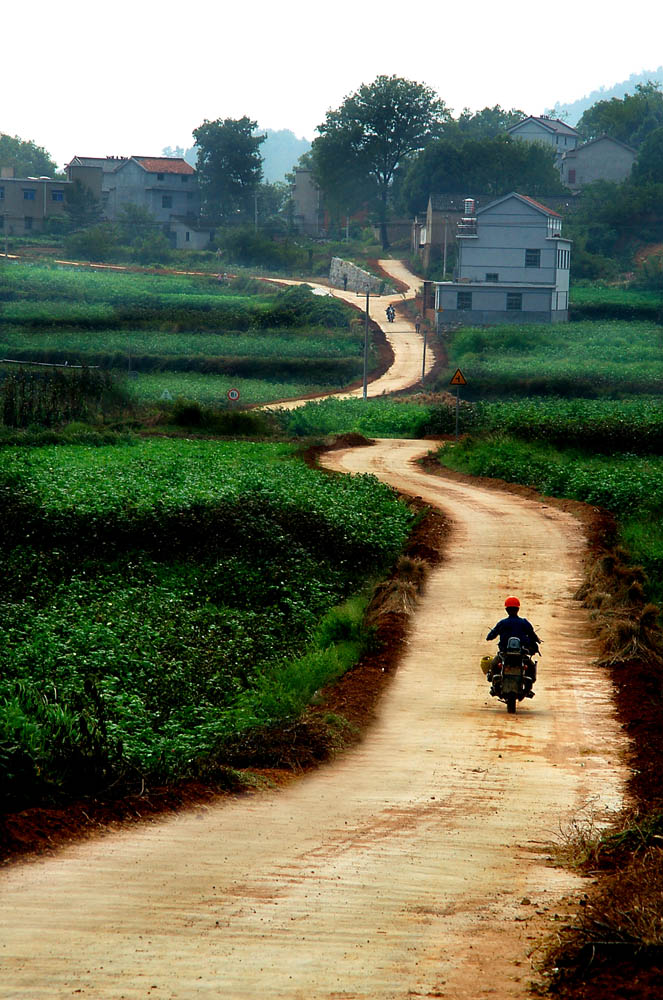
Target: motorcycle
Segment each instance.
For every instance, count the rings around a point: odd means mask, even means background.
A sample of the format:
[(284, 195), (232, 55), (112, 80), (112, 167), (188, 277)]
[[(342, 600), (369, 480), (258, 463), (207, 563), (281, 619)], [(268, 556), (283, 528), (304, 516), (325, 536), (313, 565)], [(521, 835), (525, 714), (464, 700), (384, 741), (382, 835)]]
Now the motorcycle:
[(516, 704), (526, 698), (535, 697), (532, 687), (536, 679), (537, 663), (530, 658), (529, 652), (521, 643), (519, 638), (513, 637), (508, 640), (506, 649), (499, 651), (497, 656), (498, 664), (487, 676), (491, 683), (491, 696), (496, 697), (507, 705), (507, 713), (512, 714), (516, 712)]

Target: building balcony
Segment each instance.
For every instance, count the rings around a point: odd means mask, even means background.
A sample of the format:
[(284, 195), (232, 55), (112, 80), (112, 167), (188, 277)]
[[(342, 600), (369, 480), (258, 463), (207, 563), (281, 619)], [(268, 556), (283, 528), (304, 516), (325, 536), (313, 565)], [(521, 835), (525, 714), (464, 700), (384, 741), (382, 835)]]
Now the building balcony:
[(471, 218), (462, 218), (457, 225), (457, 233), (456, 231), (457, 238), (478, 237), (477, 226), (477, 222), (476, 218)]

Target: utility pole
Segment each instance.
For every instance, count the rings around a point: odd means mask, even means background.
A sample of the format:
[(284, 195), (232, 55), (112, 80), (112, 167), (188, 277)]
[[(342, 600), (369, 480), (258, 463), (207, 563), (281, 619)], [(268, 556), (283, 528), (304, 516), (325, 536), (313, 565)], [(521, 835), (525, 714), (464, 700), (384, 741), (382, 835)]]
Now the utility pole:
[(427, 341), (427, 329), (424, 323), (423, 336), (423, 347), (422, 370), (422, 375), (421, 380), (423, 384), (425, 377), (426, 349)]
[(363, 365), (363, 399), (367, 400), (367, 377), (369, 330), (369, 304), (370, 290), (367, 285), (366, 292), (365, 323), (364, 354)]
[(443, 280), (447, 279), (446, 278), (447, 260), (447, 235), (448, 217), (445, 217), (444, 222), (444, 232), (443, 255)]
[(254, 228), (257, 233), (258, 227), (258, 194), (256, 190), (254, 193)]

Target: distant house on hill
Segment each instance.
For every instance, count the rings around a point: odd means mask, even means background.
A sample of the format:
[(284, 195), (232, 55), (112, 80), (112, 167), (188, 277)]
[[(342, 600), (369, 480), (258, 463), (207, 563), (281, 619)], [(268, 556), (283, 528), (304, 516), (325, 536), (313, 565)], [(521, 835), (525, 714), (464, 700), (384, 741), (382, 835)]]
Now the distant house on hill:
[(570, 241), (561, 236), (562, 219), (560, 215), (534, 199), (513, 192), (475, 211), (474, 199), (466, 199), (464, 216), (457, 226), (458, 261), (454, 281), (435, 283), (435, 303), (438, 330), (450, 325), (491, 325), (500, 323), (563, 322), (568, 320)]
[(636, 150), (616, 139), (603, 135), (564, 153), (560, 165), (560, 172), (562, 183), (574, 192), (579, 191), (586, 185), (598, 179), (620, 183), (628, 178), (637, 156)]
[(544, 116), (528, 116), (505, 130), (512, 138), (522, 141), (541, 143), (552, 148), (558, 156), (576, 147), (580, 139), (578, 131), (564, 122)]

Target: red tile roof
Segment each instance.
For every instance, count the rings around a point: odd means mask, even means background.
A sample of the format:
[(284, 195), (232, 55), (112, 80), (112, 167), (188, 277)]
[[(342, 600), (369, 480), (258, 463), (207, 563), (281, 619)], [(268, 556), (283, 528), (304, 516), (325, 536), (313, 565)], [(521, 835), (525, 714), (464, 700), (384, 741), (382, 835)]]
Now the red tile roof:
[(195, 173), (194, 168), (182, 158), (166, 157), (148, 157), (136, 156), (132, 158), (141, 165), (146, 171), (154, 173), (185, 174), (191, 175)]
[(538, 209), (543, 211), (547, 214), (561, 219), (561, 215), (555, 211), (550, 209), (544, 205), (528, 196), (522, 195), (517, 195), (523, 200), (528, 202)]

